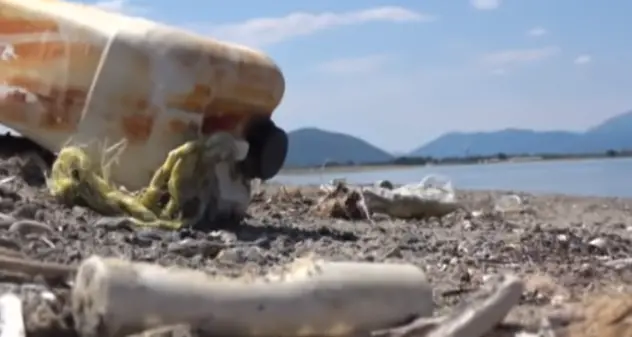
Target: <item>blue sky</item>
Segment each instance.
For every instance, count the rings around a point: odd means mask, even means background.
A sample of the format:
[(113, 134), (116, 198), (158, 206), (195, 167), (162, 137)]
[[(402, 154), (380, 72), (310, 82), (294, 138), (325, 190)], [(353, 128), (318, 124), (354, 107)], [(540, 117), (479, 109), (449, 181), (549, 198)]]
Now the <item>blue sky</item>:
[(580, 130), (632, 108), (632, 31), (629, 24), (632, 0), (454, 0), (400, 1), (374, 0), (265, 1), (245, 0), (106, 0), (95, 3), (100, 7), (183, 27), (219, 39), (243, 43), (263, 50), (275, 59), (284, 72), (287, 87), (285, 97), (273, 119), (287, 130), (310, 126), (352, 134), (390, 151), (408, 151), (448, 131), (490, 130), (509, 127)]

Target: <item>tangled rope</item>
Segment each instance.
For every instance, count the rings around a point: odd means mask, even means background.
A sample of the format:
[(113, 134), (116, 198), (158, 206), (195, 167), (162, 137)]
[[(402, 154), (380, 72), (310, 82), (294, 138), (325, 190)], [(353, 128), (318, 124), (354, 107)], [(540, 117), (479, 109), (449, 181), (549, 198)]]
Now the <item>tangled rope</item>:
[[(216, 164), (220, 162), (237, 162), (247, 150), (242, 148), (231, 134), (220, 132), (210, 137), (187, 142), (170, 152), (162, 166), (156, 170), (147, 188), (137, 193), (131, 193), (118, 188), (109, 181), (109, 170), (114, 158), (107, 161), (103, 160), (100, 166), (95, 165), (84, 150), (78, 146), (69, 146), (62, 149), (52, 167), (51, 173), (47, 183), (50, 193), (60, 202), (71, 205), (84, 205), (104, 215), (127, 215), (133, 223), (140, 226), (157, 227), (174, 230), (186, 226), (192, 226), (205, 219), (208, 208), (217, 196), (218, 187), (215, 169)], [(236, 174), (232, 166), (231, 176)]]

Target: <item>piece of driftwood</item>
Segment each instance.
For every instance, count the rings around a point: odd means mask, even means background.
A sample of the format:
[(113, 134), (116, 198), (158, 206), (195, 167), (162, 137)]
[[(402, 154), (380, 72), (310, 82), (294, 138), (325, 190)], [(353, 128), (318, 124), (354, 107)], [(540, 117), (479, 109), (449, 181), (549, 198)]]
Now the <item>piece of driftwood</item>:
[(0, 337), (25, 337), (25, 329), (23, 316), (22, 303), (21, 299), (16, 295), (12, 293), (4, 293), (0, 298)]
[(15, 256), (0, 255), (0, 270), (23, 273), (24, 274), (32, 276), (37, 276), (39, 275), (46, 279), (57, 279), (70, 277), (76, 270), (76, 266), (71, 266), (54, 263), (42, 262)]
[(469, 304), (457, 309), (452, 313), (435, 329), (428, 334), (428, 337), (481, 337), (491, 330), (502, 321), (512, 308), (517, 305), (524, 288), (523, 282), (518, 277), (511, 275), (499, 275), (495, 280), (491, 280), (484, 289), (481, 290)]
[(373, 337), (482, 337), (502, 321), (513, 306), (517, 304), (524, 287), (520, 279), (512, 275), (496, 276), (482, 289), (478, 291), (468, 303), (462, 304), (447, 316), (432, 318), (422, 317), (406, 325), (373, 333)]
[(409, 323), (405, 325), (383, 330), (376, 331), (371, 334), (372, 337), (423, 337), (429, 332), (434, 329), (445, 320), (445, 317), (420, 317)]
[(430, 316), (433, 310), (432, 290), (421, 268), (407, 264), (389, 264), (346, 262), (329, 262), (310, 259), (298, 260), (283, 272), (258, 279), (225, 279), (213, 278), (202, 272), (186, 269), (166, 268), (156, 265), (93, 256), (83, 261), (78, 270), (72, 297), (73, 313), (77, 330), (83, 336), (120, 336), (170, 324), (186, 324), (202, 328), (211, 335), (224, 336), (345, 336), (387, 328), (414, 316)]

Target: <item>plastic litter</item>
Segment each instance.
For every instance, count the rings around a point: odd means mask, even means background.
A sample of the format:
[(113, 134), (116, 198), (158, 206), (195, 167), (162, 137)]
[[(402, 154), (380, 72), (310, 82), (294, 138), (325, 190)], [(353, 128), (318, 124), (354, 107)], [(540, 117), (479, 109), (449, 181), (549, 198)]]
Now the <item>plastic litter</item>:
[(375, 186), (362, 189), (362, 195), (367, 207), (371, 212), (387, 214), (394, 217), (406, 219), (413, 218), (441, 217), (447, 214), (451, 213), (460, 208), (460, 204), (457, 202), (455, 193), (450, 180), (441, 176), (430, 175), (424, 178), (420, 183), (404, 185), (400, 187), (392, 189)]
[[(61, 1), (37, 0), (0, 0), (0, 122), (59, 156), (47, 181), (52, 194), (61, 201), (84, 204), (104, 214), (122, 213), (131, 217), (137, 224), (174, 228), (242, 213), (249, 204), (249, 180), (258, 177), (268, 179), (276, 173), (283, 163), (287, 149), (287, 135), (269, 120), (283, 97), (285, 85), (281, 71), (267, 55), (243, 46), (221, 42), (141, 18), (124, 16), (86, 5)], [(169, 199), (163, 206), (162, 201), (165, 196)]]
[(516, 212), (523, 210), (523, 202), (521, 198), (517, 195), (513, 194), (505, 195), (498, 198), (495, 202), (494, 206), (494, 210), (501, 213)]

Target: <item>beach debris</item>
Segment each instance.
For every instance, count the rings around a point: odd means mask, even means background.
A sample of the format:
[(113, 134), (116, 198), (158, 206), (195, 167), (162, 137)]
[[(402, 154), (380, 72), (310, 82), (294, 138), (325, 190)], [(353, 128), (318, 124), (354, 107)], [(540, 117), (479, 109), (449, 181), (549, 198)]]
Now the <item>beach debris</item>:
[(70, 277), (77, 269), (73, 266), (69, 266), (64, 264), (60, 264), (48, 262), (42, 262), (23, 257), (16, 254), (2, 254), (0, 257), (0, 270), (8, 272), (17, 273), (30, 276), (31, 277), (41, 277), (46, 280), (64, 280)]
[(400, 187), (392, 189), (380, 187), (363, 188), (361, 192), (363, 199), (371, 213), (379, 213), (386, 214), (392, 217), (406, 219), (417, 218), (442, 217), (459, 209), (462, 206), (457, 202), (454, 190), (450, 181), (439, 176), (433, 175), (429, 175), (423, 179), (420, 183), (404, 185)]
[(328, 184), (321, 184), (320, 187), (320, 191), (325, 194), (328, 195), (334, 194), (339, 192), (338, 188), (340, 187), (338, 186), (347, 186), (347, 179), (343, 178), (336, 178), (331, 180)]
[[(25, 0), (0, 0), (0, 26), (12, 25), (19, 16), (20, 25), (3, 35), (0, 49), (8, 59), (0, 60), (0, 123), (30, 139), (57, 157), (49, 174), (41, 174), (40, 185), (47, 182), (52, 196), (68, 204), (86, 206), (105, 215), (123, 214), (131, 217), (136, 225), (176, 229), (185, 226), (208, 225), (221, 218), (243, 218), (250, 201), (250, 179), (271, 179), (279, 172), (284, 163), (288, 148), (287, 134), (272, 121), (272, 115), (282, 100), (285, 90), (285, 78), (276, 63), (267, 55), (259, 51), (146, 20), (67, 1)], [(32, 47), (41, 50), (58, 49), (60, 40), (70, 40), (55, 57), (23, 51)], [(38, 162), (23, 165), (28, 170), (38, 169)], [(111, 25), (122, 27), (115, 37), (111, 33)], [(33, 25), (57, 28), (47, 30), (31, 29)], [(72, 19), (63, 13), (74, 12)]]
[(495, 279), (487, 283), (485, 287), (476, 294), (473, 301), (467, 304), (453, 310), (439, 326), (428, 334), (428, 337), (482, 337), (490, 331), (503, 320), (509, 312), (519, 301), (524, 286), (518, 277), (510, 275), (498, 275)]
[(523, 210), (523, 200), (518, 195), (514, 194), (506, 194), (508, 195), (503, 195), (496, 199), (494, 205), (494, 211), (501, 213), (519, 212)]
[(198, 271), (93, 256), (81, 262), (72, 291), (73, 316), (79, 335), (119, 336), (171, 324), (185, 324), (202, 328), (211, 335), (232, 336), (251, 336), (255, 330), (257, 336), (320, 336), (329, 335), (348, 336), (391, 327), (412, 317), (429, 317), (435, 308), (432, 296), (433, 292), (423, 271), (414, 265), (361, 262), (331, 262), (310, 258), (300, 259), (276, 272), (260, 278), (247, 277), (235, 279), (213, 277)]
[(12, 293), (7, 293), (0, 295), (0, 337), (25, 337), (25, 332), (24, 319), (22, 305), (22, 300), (16, 295)]
[(395, 218), (406, 219), (417, 218), (442, 217), (462, 207), (456, 200), (455, 194), (450, 181), (432, 175), (423, 179), (420, 183), (405, 185), (392, 189), (392, 183), (383, 181), (377, 182), (371, 187), (359, 188), (349, 187), (344, 180), (336, 181), (329, 185), (322, 185), (320, 190), (326, 194), (319, 200), (314, 208), (316, 213), (322, 216), (352, 220), (367, 220), (372, 221), (373, 214), (383, 214)]
[(510, 310), (518, 303), (524, 287), (521, 280), (517, 276), (511, 275), (496, 275), (466, 302), (462, 303), (446, 316), (429, 318), (425, 317), (418, 318), (408, 324), (394, 328), (373, 332), (372, 337), (481, 337), (485, 336), (501, 323)]
[[(71, 297), (76, 333), (85, 336), (119, 336), (133, 334), (137, 336), (255, 336), (281, 336), (462, 337), (610, 337), (629, 336), (632, 329), (632, 320), (628, 317), (632, 307), (632, 295), (620, 292), (588, 297), (580, 304), (566, 305), (562, 311), (543, 315), (539, 324), (525, 325), (505, 322), (505, 317), (532, 286), (514, 274), (487, 275), (481, 288), (469, 295), (458, 305), (442, 316), (432, 316), (435, 305), (432, 299), (433, 291), (421, 268), (408, 264), (322, 261), (311, 257), (297, 260), (261, 277), (247, 275), (237, 278), (210, 275), (200, 271), (93, 256), (81, 262), (72, 285)], [(0, 326), (16, 320), (4, 320), (6, 309), (0, 299)], [(53, 293), (42, 294), (48, 302), (56, 300)], [(5, 331), (20, 331), (16, 328), (3, 329), (0, 336), (5, 336)], [(7, 302), (16, 307), (15, 298)]]
[(371, 218), (369, 211), (365, 204), (360, 190), (350, 188), (345, 182), (340, 180), (335, 182), (335, 185), (330, 185), (325, 188), (321, 188), (326, 194), (318, 201), (314, 207), (315, 212), (321, 216), (349, 220), (370, 220)]
[(302, 192), (300, 188), (281, 186), (278, 192), (270, 197), (266, 202), (268, 203), (283, 202), (299, 202), (303, 201), (304, 197)]
[[(105, 215), (111, 216), (126, 215), (135, 225), (171, 229), (197, 225), (202, 222), (211, 222), (218, 216), (227, 214), (243, 216), (250, 201), (250, 193), (249, 184), (245, 184), (236, 169), (237, 163), (245, 158), (248, 152), (248, 143), (236, 139), (228, 133), (219, 132), (208, 138), (188, 142), (169, 153), (164, 165), (159, 168), (147, 188), (136, 194), (130, 193), (115, 187), (109, 180), (109, 167), (115, 158), (105, 158), (99, 166), (95, 166), (80, 147), (65, 147), (59, 154), (53, 166), (48, 184), (51, 194), (59, 201), (70, 205), (84, 204)], [(219, 181), (234, 182), (234, 184), (220, 184)]]

